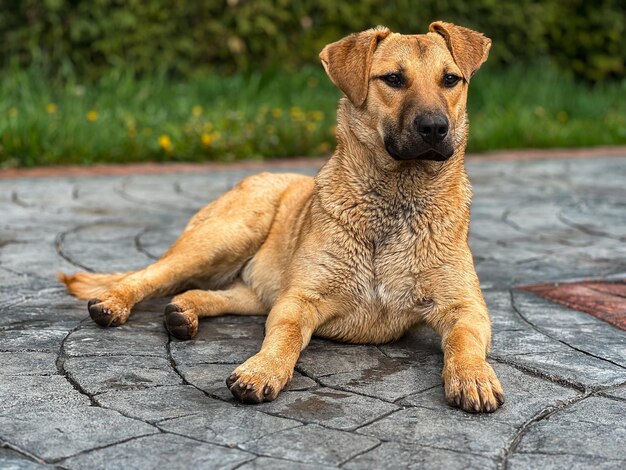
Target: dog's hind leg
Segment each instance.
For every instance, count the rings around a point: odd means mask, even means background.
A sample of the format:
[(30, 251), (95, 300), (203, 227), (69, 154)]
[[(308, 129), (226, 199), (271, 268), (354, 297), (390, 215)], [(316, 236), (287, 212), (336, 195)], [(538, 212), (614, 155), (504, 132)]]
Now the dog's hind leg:
[(171, 303), (165, 307), (165, 323), (168, 330), (174, 337), (181, 339), (192, 339), (198, 332), (198, 319), (205, 317), (212, 317), (229, 314), (240, 315), (266, 315), (269, 310), (260, 300), (251, 288), (240, 281), (236, 281), (233, 285), (224, 290), (211, 291), (203, 290), (189, 290), (173, 298)]
[[(261, 174), (244, 180), (230, 191), (203, 209), (194, 216), (181, 236), (158, 261), (142, 270), (128, 274), (104, 288), (97, 287), (98, 281), (93, 275), (84, 274), (85, 282), (93, 280), (91, 290), (101, 292), (89, 301), (89, 313), (94, 321), (103, 326), (117, 326), (126, 322), (134, 305), (145, 299), (180, 292), (191, 285), (200, 284), (218, 289), (231, 283), (248, 260), (253, 257), (265, 240), (271, 227), (283, 193), (294, 180), (294, 175), (279, 175)], [(71, 288), (73, 278), (61, 275), (61, 279)], [(105, 276), (100, 279), (107, 285), (109, 279)]]

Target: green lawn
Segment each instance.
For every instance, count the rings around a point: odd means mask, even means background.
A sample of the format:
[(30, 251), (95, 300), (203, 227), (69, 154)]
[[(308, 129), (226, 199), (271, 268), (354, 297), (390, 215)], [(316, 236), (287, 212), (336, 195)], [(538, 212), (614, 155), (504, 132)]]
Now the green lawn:
[[(231, 160), (329, 154), (334, 144), (335, 108), (339, 94), (319, 66), (294, 73), (275, 69), (260, 73), (232, 76), (205, 76), (181, 82), (159, 77), (137, 79), (126, 73), (113, 73), (96, 83), (84, 84), (75, 79), (47, 80), (36, 70), (4, 71), (0, 78), (0, 167), (106, 162)], [(477, 74), (470, 87), (471, 151), (533, 147), (566, 147), (626, 144), (626, 81), (589, 87), (558, 73), (551, 66), (538, 66), (526, 69), (484, 70)]]

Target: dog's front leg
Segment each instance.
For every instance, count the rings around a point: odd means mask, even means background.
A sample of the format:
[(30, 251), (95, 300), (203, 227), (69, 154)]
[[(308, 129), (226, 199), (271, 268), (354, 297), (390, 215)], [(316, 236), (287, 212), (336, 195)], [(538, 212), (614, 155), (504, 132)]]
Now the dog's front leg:
[(270, 312), (266, 324), (266, 335), (260, 352), (249, 359), (236, 369), (226, 382), (233, 395), (240, 401), (244, 403), (257, 403), (274, 400), (287, 383), (291, 380), (295, 366), (301, 352), (308, 344), (314, 330), (318, 323), (315, 305), (309, 300), (297, 295), (285, 295), (280, 297)]
[(487, 309), (483, 302), (477, 300), (451, 306), (438, 314), (429, 324), (442, 336), (442, 347), (444, 354), (444, 365), (442, 376), (446, 399), (449, 404), (470, 412), (494, 412), (504, 401), (503, 389), (492, 367), (486, 360), (491, 338), (491, 327)]

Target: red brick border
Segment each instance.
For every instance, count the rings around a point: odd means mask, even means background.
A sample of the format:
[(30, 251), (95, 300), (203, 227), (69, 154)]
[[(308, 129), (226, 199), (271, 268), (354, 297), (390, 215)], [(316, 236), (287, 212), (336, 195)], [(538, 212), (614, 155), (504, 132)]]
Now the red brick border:
[[(282, 158), (273, 160), (259, 161), (244, 161), (228, 163), (213, 162), (195, 163), (148, 163), (81, 166), (77, 165), (40, 167), (34, 168), (15, 168), (0, 170), (0, 179), (56, 177), (81, 176), (122, 176), (140, 174), (159, 174), (192, 172), (231, 169), (256, 169), (260, 171), (266, 168), (284, 168), (297, 166), (316, 167), (321, 167), (326, 158)], [(474, 161), (517, 161), (521, 160), (587, 158), (610, 157), (626, 157), (626, 145), (615, 147), (600, 147), (590, 148), (513, 150), (497, 151), (480, 154), (469, 154), (468, 158)]]

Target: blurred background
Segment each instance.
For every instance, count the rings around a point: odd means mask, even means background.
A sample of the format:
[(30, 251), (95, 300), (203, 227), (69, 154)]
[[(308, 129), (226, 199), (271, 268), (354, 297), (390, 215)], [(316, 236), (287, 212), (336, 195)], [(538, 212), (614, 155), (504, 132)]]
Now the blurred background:
[(626, 144), (626, 2), (622, 0), (418, 0), (341, 2), (336, 0), (0, 0), (0, 167), (112, 162), (233, 160), (330, 154), (334, 145), (335, 107), (340, 94), (326, 77), (317, 57), (323, 46), (347, 34), (381, 24), (403, 33), (426, 32), (430, 21), (445, 20), (476, 29), (494, 40), (489, 61), (471, 81), (469, 109), (471, 123), (470, 152), (480, 152), (497, 149), (567, 147)]

